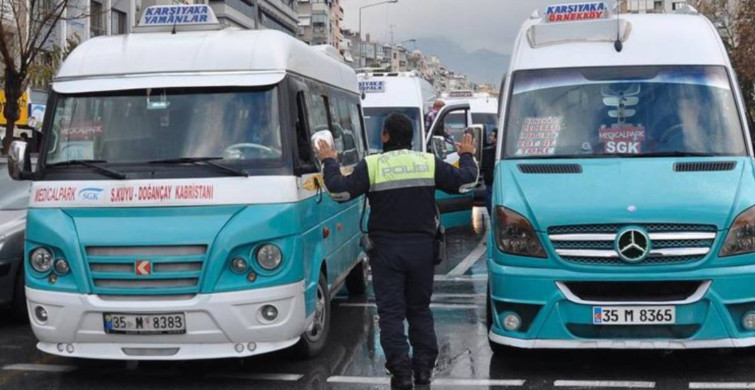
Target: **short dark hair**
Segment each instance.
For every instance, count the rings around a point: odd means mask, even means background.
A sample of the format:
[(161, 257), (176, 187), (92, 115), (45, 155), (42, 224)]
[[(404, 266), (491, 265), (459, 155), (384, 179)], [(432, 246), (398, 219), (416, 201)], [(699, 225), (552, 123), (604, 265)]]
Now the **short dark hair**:
[(403, 148), (410, 148), (412, 145), (414, 131), (412, 121), (404, 114), (395, 112), (388, 115), (384, 122), (383, 130), (389, 134), (390, 138), (389, 144), (396, 147)]

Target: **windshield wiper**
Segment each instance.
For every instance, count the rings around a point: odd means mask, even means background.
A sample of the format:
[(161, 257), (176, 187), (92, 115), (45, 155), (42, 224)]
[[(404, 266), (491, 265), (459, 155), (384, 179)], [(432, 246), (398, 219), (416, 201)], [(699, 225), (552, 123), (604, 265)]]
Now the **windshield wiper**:
[(200, 166), (210, 166), (219, 169), (237, 176), (249, 177), (249, 174), (243, 171), (214, 162), (223, 159), (222, 157), (183, 157), (185, 158), (180, 158), (160, 160), (150, 161), (149, 164), (192, 164)]
[(633, 158), (652, 157), (714, 157), (718, 155), (711, 153), (694, 152), (678, 151), (668, 151), (666, 152), (652, 152), (637, 154), (616, 154), (617, 157)]
[(109, 163), (105, 160), (70, 160), (66, 161), (47, 165), (49, 167), (63, 166), (78, 165), (83, 166), (94, 169), (96, 171), (106, 176), (120, 180), (123, 180), (127, 178), (125, 174), (96, 164), (105, 163)]

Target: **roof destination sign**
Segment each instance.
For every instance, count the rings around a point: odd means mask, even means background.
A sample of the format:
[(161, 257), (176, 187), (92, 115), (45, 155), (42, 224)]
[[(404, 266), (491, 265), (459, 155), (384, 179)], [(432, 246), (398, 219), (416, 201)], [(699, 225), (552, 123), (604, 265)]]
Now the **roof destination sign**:
[(160, 26), (177, 26), (217, 24), (218, 20), (209, 5), (199, 4), (201, 5), (179, 5), (157, 6), (151, 6), (145, 9), (140, 21), (139, 26), (143, 27)]
[(569, 21), (592, 20), (603, 19), (608, 18), (609, 14), (608, 6), (602, 2), (588, 2), (584, 3), (575, 3), (547, 6), (545, 14), (545, 18), (547, 22), (564, 22)]

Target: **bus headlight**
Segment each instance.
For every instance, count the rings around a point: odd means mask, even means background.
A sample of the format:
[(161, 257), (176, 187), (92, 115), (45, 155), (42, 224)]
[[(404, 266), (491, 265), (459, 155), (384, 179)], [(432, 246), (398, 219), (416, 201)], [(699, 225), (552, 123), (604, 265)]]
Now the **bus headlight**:
[(728, 233), (718, 257), (724, 257), (738, 255), (755, 252), (755, 206), (741, 213), (734, 221)]
[(546, 253), (534, 229), (529, 221), (521, 215), (505, 207), (498, 206), (496, 209), (496, 243), (499, 250), (504, 253), (521, 256), (541, 258), (547, 258)]
[(258, 249), (256, 253), (256, 257), (257, 261), (262, 268), (269, 271), (276, 269), (281, 265), (282, 261), (282, 253), (280, 249), (276, 245), (270, 244), (265, 244)]
[(40, 273), (46, 273), (52, 268), (53, 264), (53, 255), (50, 250), (46, 248), (41, 247), (35, 249), (31, 252), (29, 260), (31, 265), (34, 270)]

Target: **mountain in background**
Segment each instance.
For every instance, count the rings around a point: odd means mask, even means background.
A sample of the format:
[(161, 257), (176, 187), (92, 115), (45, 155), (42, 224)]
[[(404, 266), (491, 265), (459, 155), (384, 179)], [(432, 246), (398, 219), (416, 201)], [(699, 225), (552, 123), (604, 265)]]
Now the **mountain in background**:
[[(417, 39), (416, 48), (422, 52), (426, 57), (436, 56), (450, 69), (469, 76), (471, 81), (477, 83), (486, 83), (499, 86), (509, 65), (510, 55), (503, 54), (484, 49), (471, 52), (469, 52), (459, 45), (444, 38), (432, 37), (428, 38)], [(413, 44), (410, 42), (404, 44), (408, 49), (413, 49)]]

